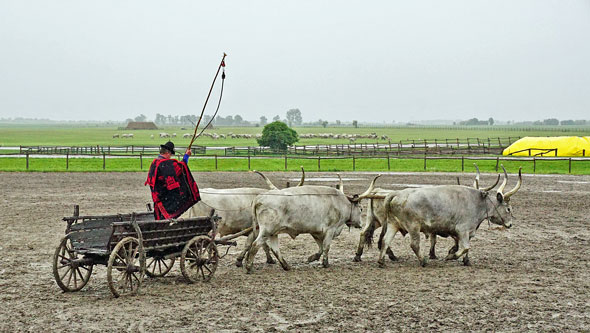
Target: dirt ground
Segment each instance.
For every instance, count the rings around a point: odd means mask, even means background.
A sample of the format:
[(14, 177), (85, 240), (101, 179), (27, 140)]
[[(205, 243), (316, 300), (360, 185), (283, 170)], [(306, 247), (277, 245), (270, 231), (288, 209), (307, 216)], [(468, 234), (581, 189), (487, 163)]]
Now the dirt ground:
[[(60, 218), (72, 215), (74, 204), (79, 204), (83, 215), (143, 211), (150, 197), (143, 173), (0, 173), (2, 219), (0, 225), (0, 331), (129, 331), (133, 332), (178, 331), (425, 331), (429, 330), (462, 331), (590, 331), (590, 232), (589, 228), (590, 176), (525, 175), (522, 189), (512, 198), (515, 220), (511, 230), (489, 229), (485, 221), (473, 239), (470, 255), (473, 266), (464, 268), (459, 261), (430, 260), (428, 267), (421, 268), (409, 246), (409, 239), (397, 234), (394, 249), (400, 260), (378, 269), (376, 248), (366, 250), (361, 263), (352, 262), (360, 230), (346, 230), (334, 241), (331, 250), (331, 267), (324, 269), (319, 263), (307, 264), (305, 259), (318, 248), (310, 236), (303, 235), (294, 240), (281, 236), (281, 250), (293, 269), (287, 273), (277, 265), (266, 265), (262, 251), (257, 255), (254, 274), (249, 275), (232, 264), (240, 248), (232, 248), (209, 283), (187, 285), (177, 265), (165, 278), (146, 279), (138, 296), (113, 298), (107, 286), (105, 266), (96, 266), (89, 284), (79, 293), (63, 293), (53, 279), (51, 262), (53, 252), (64, 232), (65, 224)], [(253, 173), (194, 173), (201, 187), (230, 188), (244, 186), (264, 187), (262, 181)], [(401, 188), (418, 184), (455, 184), (455, 174), (385, 174), (377, 183), (382, 188)], [(345, 192), (360, 193), (367, 187), (373, 173), (345, 173)], [(269, 178), (280, 188), (300, 177), (298, 173), (268, 173)], [(308, 184), (335, 184), (333, 173), (308, 173)], [(442, 258), (453, 241), (441, 238), (436, 249)], [(473, 174), (460, 175), (462, 184), (472, 184)], [(493, 174), (481, 177), (484, 185), (493, 182)], [(515, 185), (516, 177), (512, 174), (507, 189)], [(427, 252), (428, 240), (422, 239), (422, 251)]]

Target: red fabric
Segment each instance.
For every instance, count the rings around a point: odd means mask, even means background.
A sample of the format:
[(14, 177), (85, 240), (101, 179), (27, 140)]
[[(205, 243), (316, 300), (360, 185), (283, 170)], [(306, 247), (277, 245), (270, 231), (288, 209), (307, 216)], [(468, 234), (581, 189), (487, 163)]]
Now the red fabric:
[(152, 199), (154, 203), (154, 215), (157, 220), (175, 218), (181, 215), (193, 205), (200, 200), (199, 190), (186, 163), (172, 159), (167, 159), (159, 157), (152, 162), (145, 185), (149, 185), (152, 193)]

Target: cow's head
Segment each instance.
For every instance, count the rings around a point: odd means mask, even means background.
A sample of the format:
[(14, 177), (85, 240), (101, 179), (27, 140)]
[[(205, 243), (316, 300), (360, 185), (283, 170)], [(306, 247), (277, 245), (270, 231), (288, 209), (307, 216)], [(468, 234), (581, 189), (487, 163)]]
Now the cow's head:
[[(361, 228), (361, 208), (360, 203), (363, 198), (366, 198), (371, 195), (374, 190), (375, 186), (375, 181), (382, 175), (377, 175), (370, 184), (368, 189), (360, 195), (346, 196), (351, 205), (351, 209), (350, 218), (346, 223), (347, 226), (352, 227)], [(343, 187), (343, 181), (338, 173), (339, 183), (339, 187), (340, 191), (344, 194)]]
[(512, 208), (510, 204), (510, 197), (519, 190), (522, 184), (522, 179), (521, 168), (519, 168), (519, 179), (517, 183), (513, 189), (505, 193), (503, 193), (505, 187), (507, 183), (508, 176), (506, 170), (502, 165), (504, 172), (504, 179), (497, 191), (495, 200), (490, 198), (493, 204), (493, 209), (488, 209), (488, 213), (490, 222), (510, 228), (512, 225)]

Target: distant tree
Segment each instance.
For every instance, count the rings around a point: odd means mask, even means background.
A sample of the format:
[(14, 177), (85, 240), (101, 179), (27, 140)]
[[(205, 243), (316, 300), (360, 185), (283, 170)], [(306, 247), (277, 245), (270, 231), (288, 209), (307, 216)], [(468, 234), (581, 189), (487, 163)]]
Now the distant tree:
[(265, 116), (261, 116), (260, 119), (260, 125), (263, 126), (267, 124), (268, 122), (267, 118)]
[(260, 146), (268, 146), (272, 149), (276, 151), (285, 151), (289, 145), (291, 145), (298, 141), (298, 136), (297, 132), (289, 127), (284, 123), (279, 121), (275, 121), (271, 123), (264, 126), (262, 133), (262, 137), (256, 140)]
[(286, 118), (287, 122), (290, 127), (294, 125), (300, 125), (302, 122), (302, 118), (301, 113), (299, 109), (289, 109), (286, 114)]
[(540, 125), (544, 125), (542, 124), (544, 123), (538, 120), (536, 121), (535, 122), (534, 120), (533, 125), (538, 125), (536, 126)]
[(135, 119), (127, 118), (125, 122), (130, 123), (128, 122), (133, 122), (134, 120)]
[(494, 120), (491, 116), (488, 120), (488, 125), (494, 125)]
[(353, 127), (358, 128), (358, 121), (357, 120), (353, 120), (352, 123)]
[(147, 118), (144, 114), (140, 114), (140, 115), (134, 118), (136, 122), (144, 122), (148, 119)]
[(336, 125), (340, 126), (341, 125), (341, 121), (340, 120), (336, 120)]
[(277, 115), (273, 117), (273, 122), (280, 121), (280, 117), (281, 116)]
[(321, 124), (323, 127), (324, 128), (326, 128), (328, 124), (328, 121), (322, 121)]
[(164, 115), (157, 113), (155, 117), (155, 123), (158, 124), (165, 124), (166, 122), (166, 117)]
[(575, 124), (574, 120), (562, 120), (561, 122), (560, 120), (560, 125), (565, 125), (565, 126), (569, 125), (573, 125)]
[(234, 118), (234, 124), (237, 125), (242, 125), (244, 121), (242, 117), (239, 115), (235, 115)]
[(559, 125), (559, 120), (555, 118), (551, 118), (543, 120), (543, 125), (547, 125), (554, 126)]
[(576, 125), (586, 125), (587, 123), (587, 121), (585, 120), (575, 120), (574, 123)]

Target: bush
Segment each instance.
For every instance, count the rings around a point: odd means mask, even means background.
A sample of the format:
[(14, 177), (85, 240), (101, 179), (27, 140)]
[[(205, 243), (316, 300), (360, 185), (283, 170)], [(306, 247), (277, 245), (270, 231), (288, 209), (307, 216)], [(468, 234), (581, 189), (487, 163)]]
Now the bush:
[(298, 141), (298, 135), (296, 131), (290, 128), (284, 123), (279, 121), (276, 121), (271, 123), (264, 126), (262, 133), (262, 137), (256, 140), (260, 146), (268, 146), (272, 149), (276, 151), (285, 151), (289, 145), (291, 145)]

